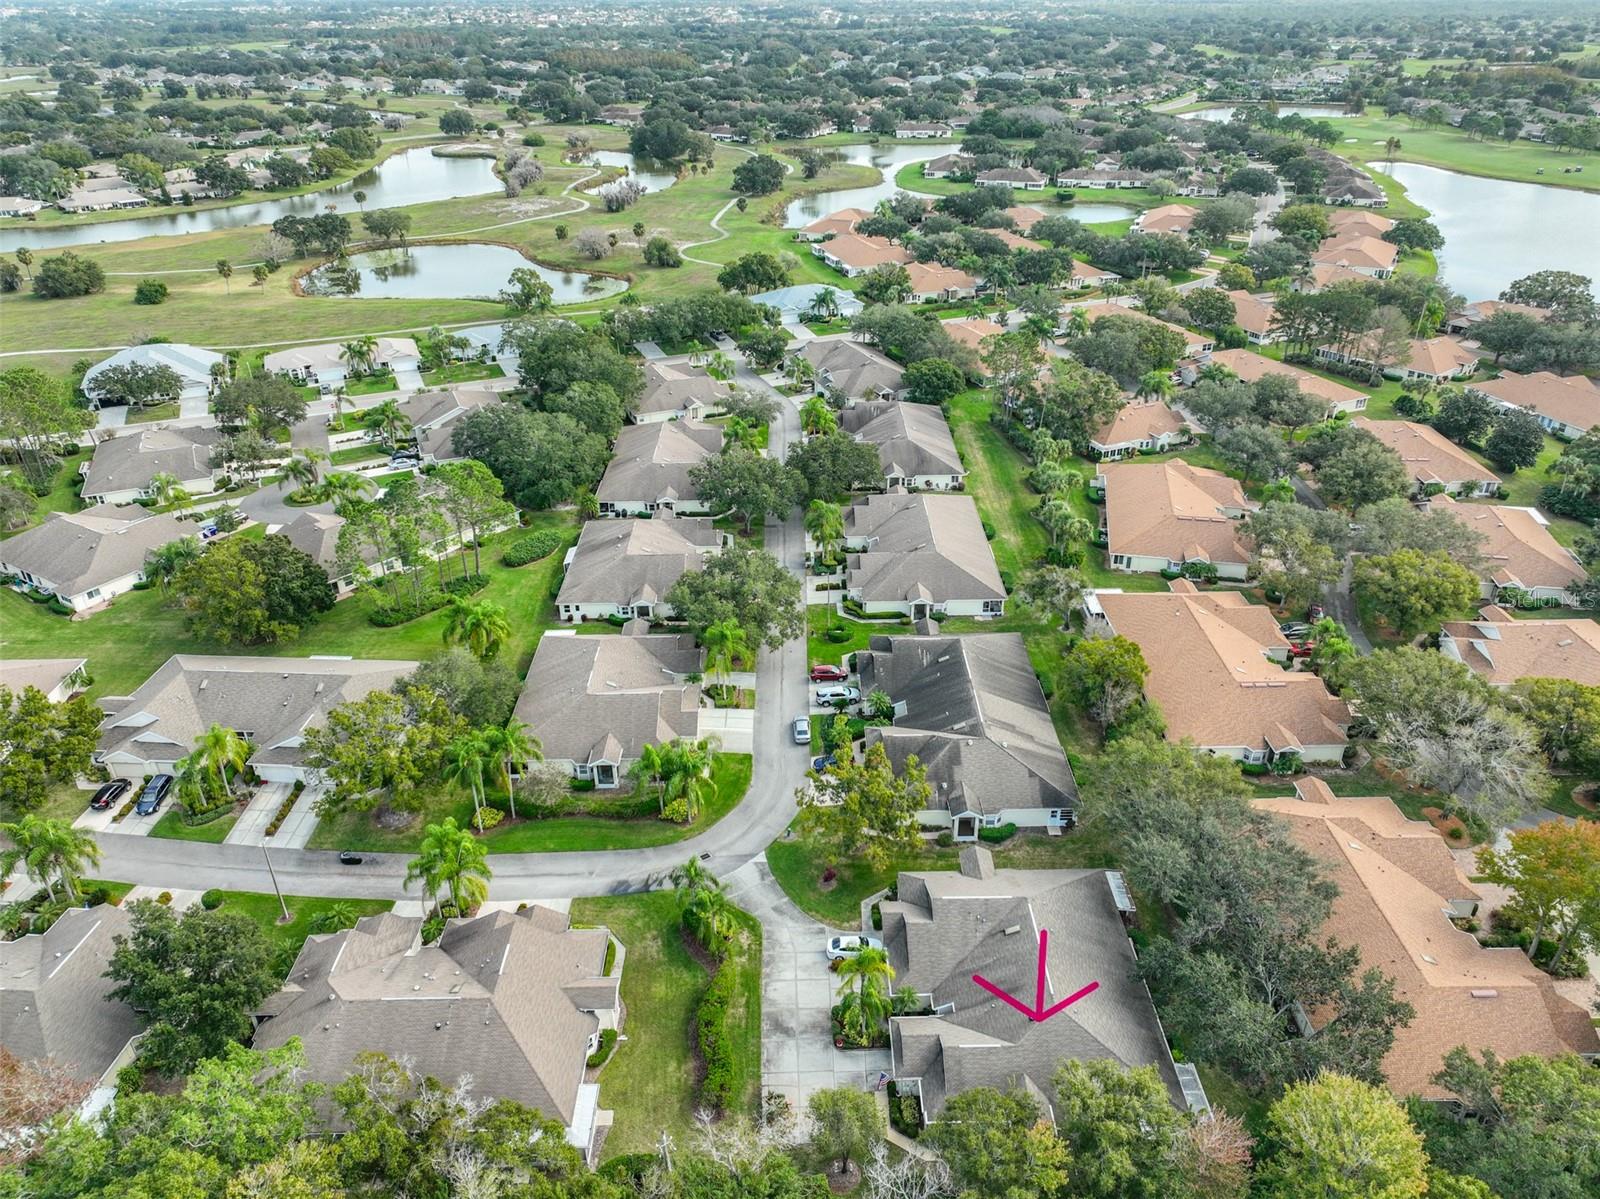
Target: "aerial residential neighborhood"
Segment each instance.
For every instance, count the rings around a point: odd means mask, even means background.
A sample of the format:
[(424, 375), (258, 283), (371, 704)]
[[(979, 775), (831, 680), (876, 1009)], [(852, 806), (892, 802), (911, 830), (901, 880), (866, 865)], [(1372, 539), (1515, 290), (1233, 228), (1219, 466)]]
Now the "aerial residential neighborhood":
[(0, 48), (0, 1199), (401, 1199), (1571, 1199), (1600, 1192), (1600, 12), (1571, 0), (1473, 6), (1065, 3), (969, 10), (891, 0), (808, 8), (680, 3), (233, 6), (28, 0), (7, 10)]

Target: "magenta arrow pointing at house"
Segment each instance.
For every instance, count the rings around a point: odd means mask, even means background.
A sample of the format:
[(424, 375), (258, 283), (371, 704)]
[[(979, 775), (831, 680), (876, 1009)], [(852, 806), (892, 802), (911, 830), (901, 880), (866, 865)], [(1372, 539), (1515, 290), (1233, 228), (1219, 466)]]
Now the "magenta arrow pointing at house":
[(1033, 1022), (1043, 1022), (1092, 993), (1099, 987), (1098, 981), (1093, 981), (1050, 1007), (1045, 1008), (1046, 984), (1046, 961), (1048, 942), (1048, 931), (1040, 929), (1040, 934), (1036, 994), (1033, 1005), (1029, 1006), (977, 973), (972, 976), (973, 982), (1024, 1014)]

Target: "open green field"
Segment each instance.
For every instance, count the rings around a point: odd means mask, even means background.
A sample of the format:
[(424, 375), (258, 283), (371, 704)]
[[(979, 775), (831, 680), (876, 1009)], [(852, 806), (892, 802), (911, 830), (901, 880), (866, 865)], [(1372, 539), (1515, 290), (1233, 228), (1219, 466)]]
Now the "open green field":
[[(570, 913), (574, 925), (605, 926), (626, 948), (620, 989), (628, 1015), (621, 1031), (625, 1038), (600, 1073), (601, 1104), (616, 1112), (616, 1121), (605, 1143), (604, 1156), (654, 1151), (663, 1129), (682, 1145), (693, 1134), (699, 1069), (693, 1045), (695, 1010), (708, 982), (707, 970), (686, 945), (675, 895), (668, 890), (641, 894), (575, 900)], [(759, 923), (738, 911), (739, 939), (725, 968), (738, 971), (736, 998), (729, 1017), (742, 1115), (754, 1115), (760, 1078), (761, 934)]]
[[(184, 614), (155, 588), (121, 595), (105, 610), (79, 621), (61, 617), (9, 590), (0, 590), (0, 653), (7, 657), (88, 657), (95, 680), (89, 696), (131, 694), (163, 661), (178, 652), (219, 652), (303, 657), (320, 653), (394, 659), (421, 659), (441, 653), (446, 616), (441, 610), (393, 628), (378, 628), (366, 619), (376, 600), (375, 592), (359, 593), (342, 601), (303, 630), (296, 640), (271, 646), (218, 647), (197, 641), (185, 626)], [(543, 631), (557, 623), (550, 591), (560, 574), (562, 557), (578, 530), (572, 513), (546, 512), (534, 514), (528, 529), (555, 528), (566, 534), (563, 545), (547, 558), (513, 570), (499, 564), (502, 546), (527, 530), (515, 530), (485, 538), (482, 563), (491, 583), (478, 595), (504, 607), (513, 632), (504, 651), (520, 670), (525, 668)]]
[[(1384, 144), (1389, 137), (1399, 138), (1402, 147), (1393, 155), (1396, 159), (1436, 166), (1468, 174), (1600, 192), (1600, 179), (1592, 175), (1600, 155), (1563, 150), (1524, 140), (1508, 143), (1498, 139), (1480, 140), (1448, 127), (1430, 130), (1403, 119), (1382, 117), (1374, 113), (1357, 117), (1335, 118), (1334, 123), (1345, 140), (1331, 149), (1353, 160), (1376, 165), (1388, 159)], [(1562, 174), (1562, 167), (1585, 166), (1584, 175)]]

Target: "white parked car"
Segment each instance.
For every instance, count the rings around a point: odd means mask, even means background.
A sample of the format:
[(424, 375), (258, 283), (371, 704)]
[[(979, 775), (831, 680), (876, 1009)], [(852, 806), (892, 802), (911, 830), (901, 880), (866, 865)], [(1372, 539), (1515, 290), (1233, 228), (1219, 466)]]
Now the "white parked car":
[(792, 727), (792, 733), (794, 742), (799, 745), (808, 745), (811, 741), (811, 732), (809, 718), (805, 717), (795, 718)]
[(866, 949), (883, 950), (883, 943), (877, 938), (853, 935), (834, 936), (828, 941), (826, 953), (830, 960), (837, 960), (849, 957)]
[(860, 699), (860, 692), (858, 688), (849, 686), (829, 686), (818, 688), (815, 694), (815, 702), (820, 705), (829, 705), (841, 699), (853, 703)]

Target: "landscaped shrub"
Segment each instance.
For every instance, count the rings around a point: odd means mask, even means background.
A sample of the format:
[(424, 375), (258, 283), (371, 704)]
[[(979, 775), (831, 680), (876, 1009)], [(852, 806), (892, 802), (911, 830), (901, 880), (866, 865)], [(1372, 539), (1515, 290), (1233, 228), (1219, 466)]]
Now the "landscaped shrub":
[(504, 813), (492, 807), (481, 807), (474, 818), (474, 822), (479, 832), (484, 833), (498, 825), (504, 817)]
[(727, 1026), (728, 1010), (732, 1002), (737, 972), (725, 965), (719, 965), (696, 1010), (697, 1042), (705, 1069), (700, 1098), (704, 1105), (717, 1112), (726, 1110), (734, 1098), (735, 1075), (733, 1050)]
[(443, 590), (447, 595), (466, 596), (473, 594), (487, 586), (490, 580), (488, 576), (481, 574), (468, 574), (470, 575), (452, 577), (443, 584)]
[(686, 824), (689, 820), (689, 807), (687, 801), (681, 797), (668, 804), (660, 814), (660, 819), (673, 823)]
[(596, 1068), (605, 1063), (614, 1049), (618, 1035), (615, 1029), (608, 1028), (600, 1030), (598, 1046), (593, 1054), (589, 1055), (586, 1063), (589, 1068)]
[(1303, 768), (1302, 760), (1297, 753), (1286, 752), (1277, 756), (1271, 765), (1271, 770), (1274, 775), (1281, 776), (1289, 776), (1300, 772)]
[(99, 906), (111, 902), (112, 894), (109, 888), (102, 886), (98, 886), (88, 891), (85, 897), (87, 902), (90, 906)]
[(997, 844), (1006, 841), (1016, 833), (1018, 827), (1013, 823), (1008, 823), (997, 827), (979, 829), (978, 836), (980, 841)]
[(1214, 564), (1204, 561), (1197, 560), (1185, 562), (1181, 572), (1182, 576), (1187, 579), (1209, 583), (1215, 583), (1219, 576), (1218, 568)]
[(508, 567), (518, 567), (546, 557), (561, 546), (562, 536), (554, 530), (542, 530), (514, 542), (505, 549), (502, 555), (502, 564)]
[(1261, 777), (1266, 775), (1270, 768), (1264, 763), (1243, 762), (1240, 767), (1243, 774), (1248, 777)]
[(847, 642), (850, 638), (850, 634), (848, 630), (839, 626), (833, 626), (828, 629), (826, 635), (829, 642), (836, 644), (841, 644)]
[(581, 778), (573, 778), (569, 784), (571, 790), (575, 792), (588, 792), (595, 790), (595, 783), (593, 779)]
[(619, 614), (612, 614), (605, 617), (606, 622), (614, 627), (622, 628), (628, 622), (628, 618), (624, 617)]
[(949, 830), (943, 830), (936, 835), (936, 844), (942, 848), (948, 848), (954, 846), (954, 834)]
[(171, 891), (163, 891), (158, 896), (156, 902), (161, 905), (165, 906), (171, 904), (173, 897)]
[(48, 609), (54, 614), (66, 616), (73, 616), (75, 610), (70, 606), (52, 597), (47, 604)]
[(223, 893), (218, 889), (213, 888), (204, 892), (200, 900), (202, 907), (206, 910), (214, 910), (223, 904)]

